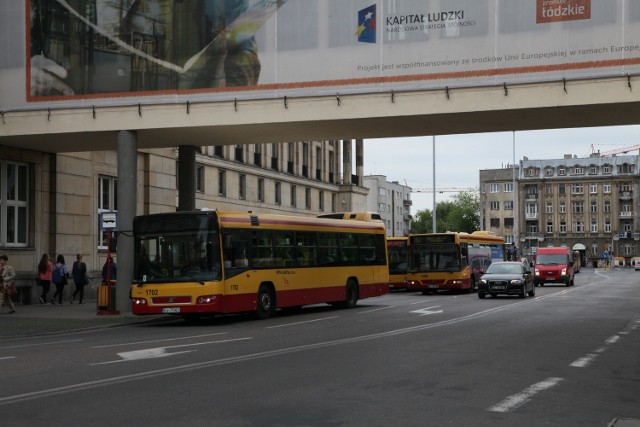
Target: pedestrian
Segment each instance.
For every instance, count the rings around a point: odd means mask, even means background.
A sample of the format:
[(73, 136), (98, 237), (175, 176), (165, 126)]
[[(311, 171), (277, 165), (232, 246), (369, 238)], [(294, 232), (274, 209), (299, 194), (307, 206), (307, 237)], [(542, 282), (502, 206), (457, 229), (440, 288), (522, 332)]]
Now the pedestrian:
[(58, 305), (62, 305), (62, 299), (65, 285), (67, 284), (67, 280), (69, 276), (68, 270), (65, 264), (64, 256), (60, 253), (57, 257), (56, 262), (52, 275), (52, 280), (56, 288), (56, 290), (51, 301), (52, 306), (56, 304), (56, 297), (58, 300)]
[(40, 303), (43, 304), (47, 301), (47, 295), (50, 289), (51, 282), (53, 270), (53, 264), (51, 263), (49, 255), (45, 253), (42, 256), (40, 261), (38, 265), (38, 275), (39, 285), (42, 286), (42, 293), (39, 299)]
[(73, 304), (75, 297), (79, 295), (79, 304), (83, 304), (84, 292), (84, 286), (89, 283), (87, 275), (87, 269), (86, 265), (82, 260), (82, 255), (77, 253), (77, 258), (73, 265), (71, 274), (75, 285), (75, 290), (70, 300), (70, 303)]
[(102, 269), (102, 276), (104, 282), (108, 281), (106, 280), (115, 281), (116, 279), (116, 264), (114, 260), (109, 255)]
[(10, 308), (9, 314), (15, 313), (15, 307), (12, 300), (12, 296), (15, 295), (16, 291), (13, 281), (15, 277), (15, 272), (12, 266), (8, 265), (8, 257), (5, 255), (0, 255), (0, 307), (4, 301)]

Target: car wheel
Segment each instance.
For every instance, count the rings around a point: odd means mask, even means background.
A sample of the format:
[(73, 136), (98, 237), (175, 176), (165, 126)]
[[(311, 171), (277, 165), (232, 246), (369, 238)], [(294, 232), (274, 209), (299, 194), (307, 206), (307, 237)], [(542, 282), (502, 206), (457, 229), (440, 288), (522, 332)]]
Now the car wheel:
[(535, 286), (532, 286), (531, 291), (530, 290), (528, 294), (530, 297), (534, 297), (535, 295)]
[(521, 298), (525, 298), (527, 294), (526, 291), (526, 284), (523, 284), (519, 294), (520, 299)]
[(482, 292), (478, 292), (478, 297), (481, 299), (485, 299), (486, 295), (486, 294)]

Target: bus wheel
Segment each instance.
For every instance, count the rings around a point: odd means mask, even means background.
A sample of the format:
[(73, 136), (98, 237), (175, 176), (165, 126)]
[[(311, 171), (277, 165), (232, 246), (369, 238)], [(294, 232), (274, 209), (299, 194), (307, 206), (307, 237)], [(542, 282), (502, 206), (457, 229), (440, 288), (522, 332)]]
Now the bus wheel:
[(257, 305), (256, 308), (255, 317), (259, 319), (264, 319), (268, 318), (272, 315), (275, 310), (275, 297), (271, 289), (266, 285), (261, 285), (258, 291)]
[(358, 291), (358, 286), (356, 282), (352, 279), (347, 282), (346, 293), (346, 298), (343, 304), (344, 308), (355, 308), (357, 304), (359, 298)]

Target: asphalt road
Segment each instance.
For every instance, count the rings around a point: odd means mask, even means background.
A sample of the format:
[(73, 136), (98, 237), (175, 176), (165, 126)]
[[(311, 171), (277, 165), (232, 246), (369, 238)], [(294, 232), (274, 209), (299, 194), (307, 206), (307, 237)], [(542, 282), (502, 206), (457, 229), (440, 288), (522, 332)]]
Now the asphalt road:
[(535, 298), (500, 297), (481, 300), (474, 294), (441, 294), (426, 296), (419, 293), (397, 292), (359, 302), (357, 309), (341, 310), (322, 305), (284, 313), (260, 322), (243, 315), (219, 317), (194, 326), (178, 320), (33, 337), (1, 339), (0, 358), (3, 374), (0, 383), (0, 405), (3, 426), (135, 425), (140, 426), (523, 426), (633, 426), (640, 417), (640, 271), (582, 269), (574, 287), (554, 286), (537, 287)]

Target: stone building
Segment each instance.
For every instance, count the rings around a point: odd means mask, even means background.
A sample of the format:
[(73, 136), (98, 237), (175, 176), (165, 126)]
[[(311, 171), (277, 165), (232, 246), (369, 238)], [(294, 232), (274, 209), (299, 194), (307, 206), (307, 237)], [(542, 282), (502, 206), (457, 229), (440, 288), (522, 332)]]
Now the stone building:
[[(87, 292), (89, 299), (101, 280), (100, 272), (107, 255), (107, 232), (102, 229), (101, 212), (118, 212), (118, 157), (116, 151), (98, 151), (52, 154), (8, 147), (4, 147), (0, 163), (0, 213), (1, 217), (0, 248), (16, 271), (20, 302), (25, 303), (37, 300), (40, 290), (35, 286), (37, 266), (43, 253), (49, 253), (53, 261), (58, 254), (63, 254), (69, 269), (78, 254), (82, 254), (92, 280)], [(367, 189), (363, 185), (363, 140), (344, 140), (199, 147), (196, 151), (195, 172), (196, 208), (277, 213), (314, 216), (320, 213), (347, 210), (366, 210)], [(179, 200), (179, 150), (175, 148), (162, 149), (138, 149), (137, 154), (137, 186), (129, 190), (136, 192), (136, 214), (176, 211)], [(131, 230), (119, 230), (113, 234), (112, 250), (116, 249), (117, 235)]]
[[(631, 258), (640, 254), (640, 213), (638, 207), (640, 203), (639, 190), (638, 155), (620, 155), (606, 158), (596, 153), (585, 159), (566, 154), (563, 159), (543, 160), (530, 160), (524, 157), (518, 168), (517, 193), (514, 198), (511, 174), (511, 169), (489, 170), (480, 172), (482, 224), (489, 230), (507, 236), (512, 230), (522, 254), (532, 256), (540, 246), (564, 246), (579, 252), (583, 265), (594, 266), (606, 265), (612, 262), (629, 264)], [(513, 230), (505, 224), (514, 224)], [(517, 212), (512, 211), (512, 206), (516, 206)]]

